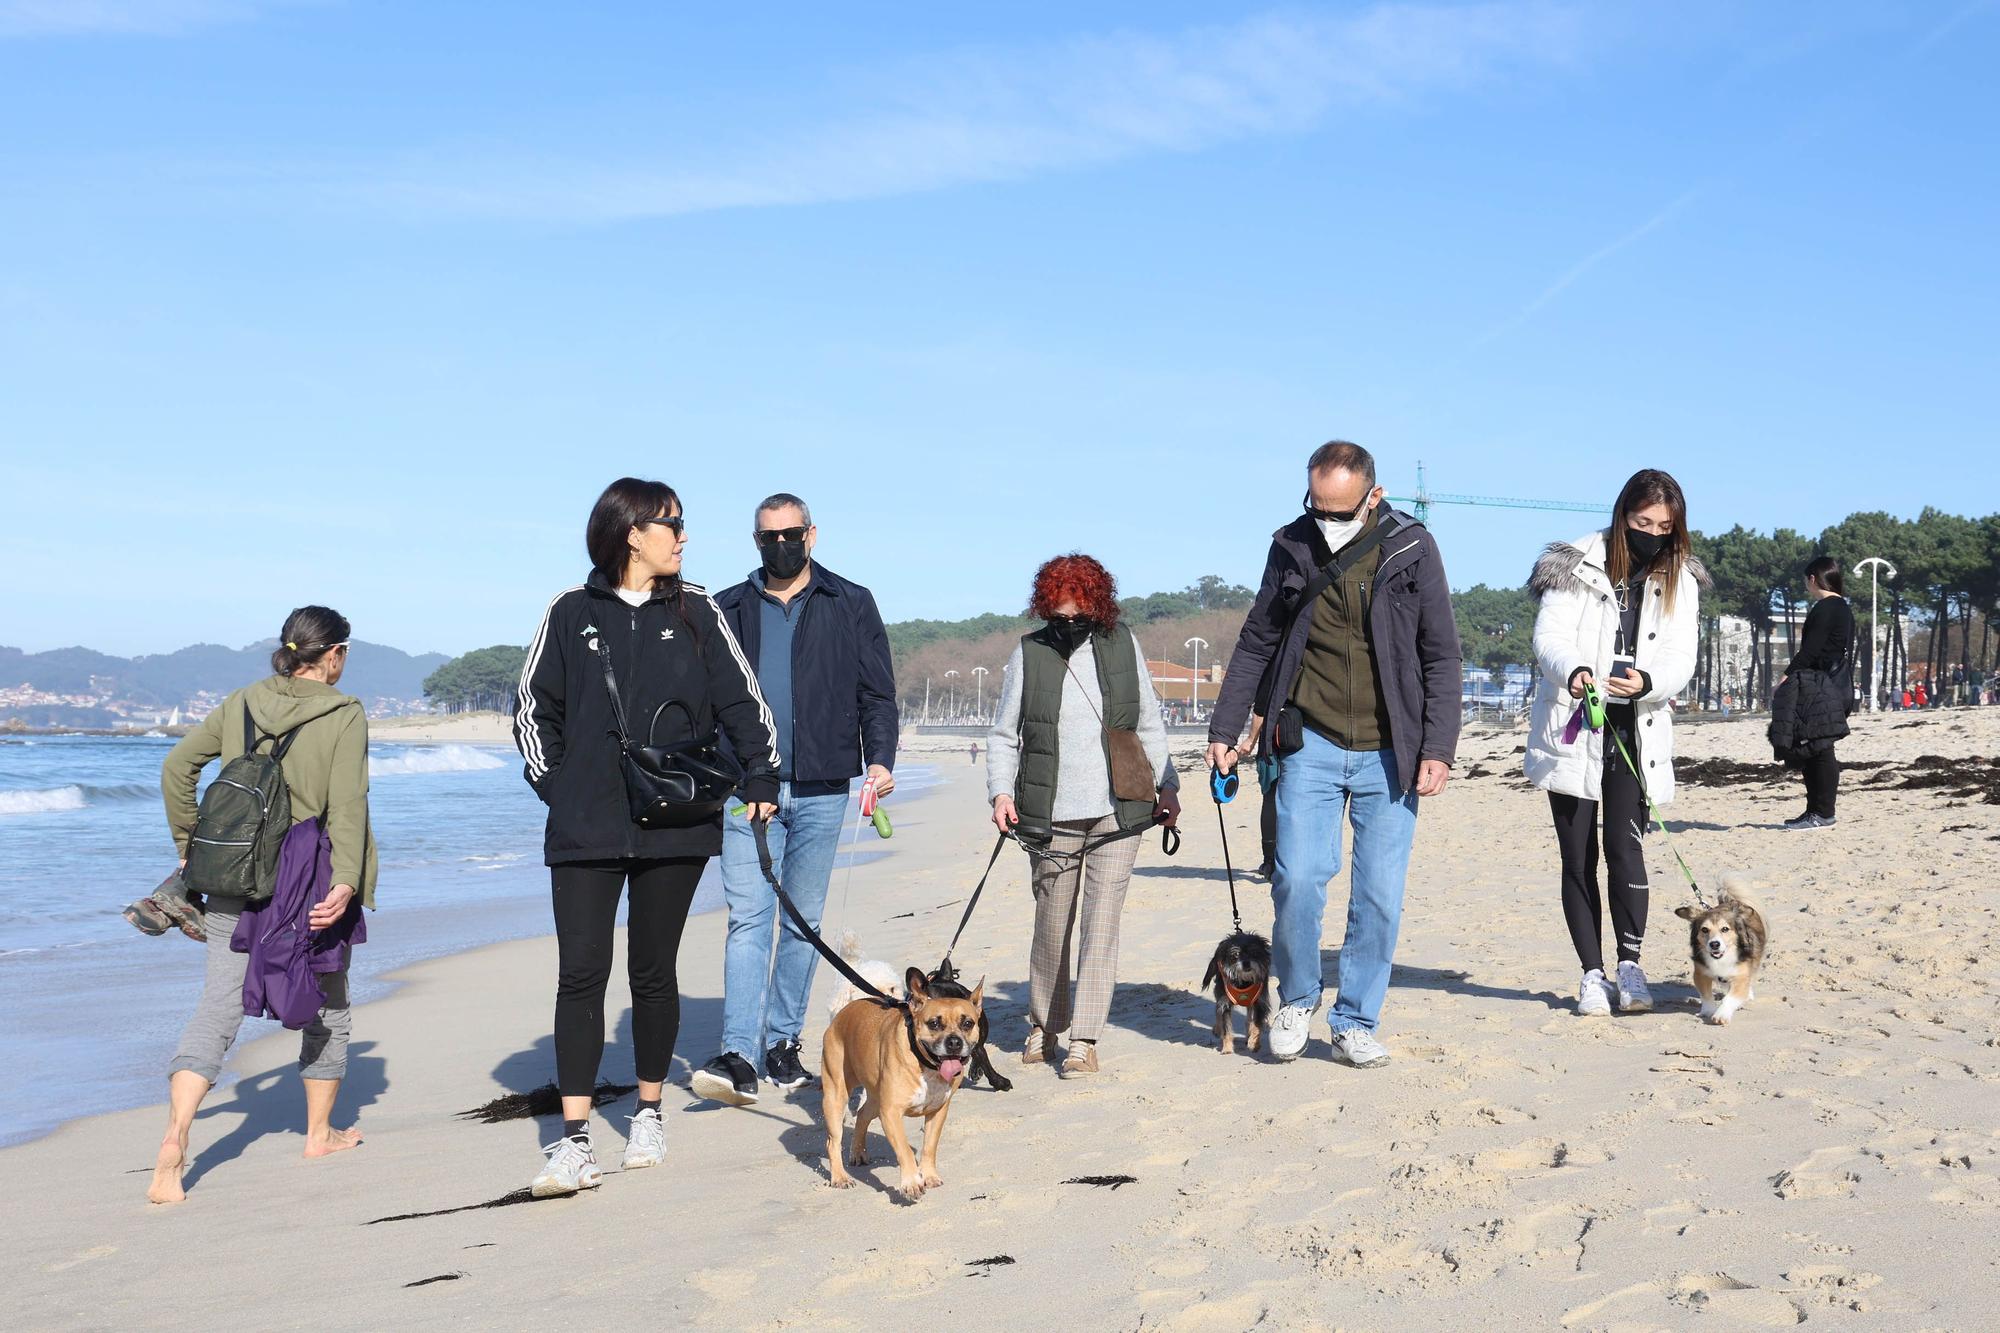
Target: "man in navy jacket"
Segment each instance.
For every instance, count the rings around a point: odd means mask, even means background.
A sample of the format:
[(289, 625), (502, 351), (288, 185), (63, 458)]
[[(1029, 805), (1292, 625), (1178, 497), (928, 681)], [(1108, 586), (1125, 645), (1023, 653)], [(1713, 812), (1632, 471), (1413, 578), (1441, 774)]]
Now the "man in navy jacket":
[[(864, 771), (878, 798), (891, 792), (899, 725), (890, 649), (872, 594), (811, 560), (817, 534), (805, 501), (779, 492), (758, 506), (753, 533), (762, 567), (716, 598), (771, 710), (780, 762), (778, 812), (767, 833), (782, 883), (816, 930), (819, 926), (853, 779)], [(772, 931), (779, 928), (774, 895), (762, 876), (751, 826), (745, 818), (726, 815), (721, 865), (728, 911), (722, 1051), (692, 1077), (694, 1094), (740, 1106), (757, 1101), (759, 1067), (778, 1088), (796, 1088), (808, 1082), (799, 1043), (818, 954), (788, 921), (784, 921), (772, 959)]]

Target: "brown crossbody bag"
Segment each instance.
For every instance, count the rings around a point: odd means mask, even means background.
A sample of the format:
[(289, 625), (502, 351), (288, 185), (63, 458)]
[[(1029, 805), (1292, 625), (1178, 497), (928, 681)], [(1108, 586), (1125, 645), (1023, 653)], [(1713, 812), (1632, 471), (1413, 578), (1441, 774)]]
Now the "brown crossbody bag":
[(1134, 729), (1112, 728), (1105, 724), (1102, 712), (1090, 698), (1083, 684), (1065, 658), (1065, 669), (1098, 719), (1106, 741), (1112, 795), (1119, 801), (1154, 801), (1158, 790), (1153, 770), (1140, 738)]

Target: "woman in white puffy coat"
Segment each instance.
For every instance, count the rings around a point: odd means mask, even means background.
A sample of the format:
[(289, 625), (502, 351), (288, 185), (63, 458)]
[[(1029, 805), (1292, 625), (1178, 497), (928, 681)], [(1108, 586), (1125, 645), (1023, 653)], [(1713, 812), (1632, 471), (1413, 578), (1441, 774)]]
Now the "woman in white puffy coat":
[[(1533, 637), (1538, 679), (1524, 766), (1529, 780), (1548, 793), (1562, 859), (1562, 907), (1582, 971), (1577, 1012), (1584, 1017), (1610, 1014), (1612, 983), (1606, 978), (1601, 947), (1603, 907), (1598, 878), (1600, 806), (1604, 857), (1618, 958), (1616, 989), (1619, 1009), (1636, 1013), (1652, 1006), (1640, 959), (1650, 902), (1641, 839), (1647, 822), (1646, 793), (1662, 806), (1674, 797), (1672, 700), (1692, 679), (1697, 647), (1699, 590), (1708, 577), (1690, 551), (1685, 502), (1679, 485), (1667, 473), (1647, 468), (1634, 475), (1619, 493), (1610, 526), (1575, 543), (1552, 543), (1538, 561), (1528, 586), (1540, 601)], [(1596, 683), (1608, 707), (1606, 732), (1582, 729), (1566, 744), (1565, 733), (1589, 682)], [(1639, 767), (1636, 776), (1607, 733), (1615, 728)]]

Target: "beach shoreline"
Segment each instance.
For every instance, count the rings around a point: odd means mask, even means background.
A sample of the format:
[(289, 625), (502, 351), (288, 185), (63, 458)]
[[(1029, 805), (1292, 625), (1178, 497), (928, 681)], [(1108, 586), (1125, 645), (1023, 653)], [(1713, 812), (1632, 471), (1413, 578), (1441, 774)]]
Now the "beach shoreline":
[[(1030, 898), (1019, 853), (1004, 857), (956, 956), (968, 982), (984, 978), (997, 1060), (1014, 1091), (963, 1090), (940, 1158), (945, 1187), (901, 1205), (879, 1140), (855, 1190), (826, 1189), (816, 1086), (739, 1111), (690, 1101), (684, 1083), (720, 1038), (722, 914), (690, 920), (682, 952), (683, 1019), (667, 1103), (668, 1163), (574, 1199), (513, 1206), (553, 1122), (473, 1123), (462, 1112), (548, 1082), (553, 940), (538, 935), (405, 968), (394, 993), (357, 1009), (354, 1055), (338, 1121), (358, 1110), (368, 1142), (325, 1163), (300, 1162), (295, 1049), (288, 1035), (252, 1043), (197, 1124), (188, 1204), (161, 1210), (140, 1201), (160, 1122), (158, 1106), (86, 1118), (2, 1154), (15, 1179), (64, 1181), (0, 1227), (22, 1262), (15, 1316), (29, 1326), (194, 1324), (220, 1300), (270, 1311), (294, 1288), (284, 1259), (307, 1248), (340, 1282), (311, 1322), (331, 1328), (629, 1319), (634, 1304), (687, 1327), (852, 1327), (931, 1317), (969, 1328), (1020, 1328), (1060, 1289), (1067, 1318), (1115, 1328), (1679, 1327), (1795, 1323), (1868, 1329), (1977, 1326), (2000, 1291), (2000, 1140), (1989, 1122), (2000, 1063), (1993, 1041), (2000, 850), (1991, 804), (1968, 785), (1931, 784), (1923, 755), (1961, 755), (1968, 776), (2000, 752), (2000, 717), (1857, 719), (1837, 829), (1802, 835), (1776, 827), (1801, 801), (1798, 783), (1770, 765), (1759, 721), (1691, 729), (1672, 834), (1703, 875), (1742, 870), (1764, 883), (1773, 949), (1758, 1000), (1724, 1030), (1695, 1018), (1673, 908), (1684, 894), (1662, 844), (1647, 840), (1654, 887), (1649, 963), (1660, 1005), (1653, 1015), (1576, 1020), (1545, 797), (1521, 788), (1517, 730), (1469, 730), (1451, 789), (1423, 809), (1385, 1030), (1391, 1065), (1357, 1072), (1327, 1060), (1323, 1020), (1297, 1063), (1217, 1054), (1198, 977), (1229, 914), (1207, 785), (1184, 763), (1186, 845), (1172, 861), (1148, 838), (1126, 901), (1124, 955), (1100, 1076), (1078, 1080), (1020, 1064)], [(896, 853), (858, 872), (846, 911), (871, 959), (933, 966), (992, 845), (980, 768), (899, 811)], [(628, 994), (615, 968), (603, 1079), (629, 1083)], [(1254, 862), (1258, 791), (1253, 780), (1224, 815), (1236, 864)], [(630, 1096), (593, 1118), (600, 1158), (615, 1167)], [(807, 1019), (806, 1064), (816, 1068), (831, 971), (821, 967)], [(1326, 975), (1336, 977), (1344, 878), (1330, 890)], [(1247, 925), (1268, 929), (1268, 890), (1238, 878)], [(209, 1256), (191, 1270), (160, 1262), (174, 1252)]]

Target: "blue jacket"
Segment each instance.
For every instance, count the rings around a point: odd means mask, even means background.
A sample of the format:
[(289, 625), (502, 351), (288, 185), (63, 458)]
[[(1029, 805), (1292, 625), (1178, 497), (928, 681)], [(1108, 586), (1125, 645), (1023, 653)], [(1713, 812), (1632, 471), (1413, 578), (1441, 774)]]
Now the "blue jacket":
[[(884, 626), (872, 594), (863, 586), (844, 579), (815, 561), (793, 639), (791, 772), (796, 783), (843, 783), (863, 772), (864, 764), (893, 769), (899, 733), (899, 718), (891, 656)], [(716, 602), (749, 663), (757, 663), (760, 651), (762, 586), (754, 576), (717, 594)]]

